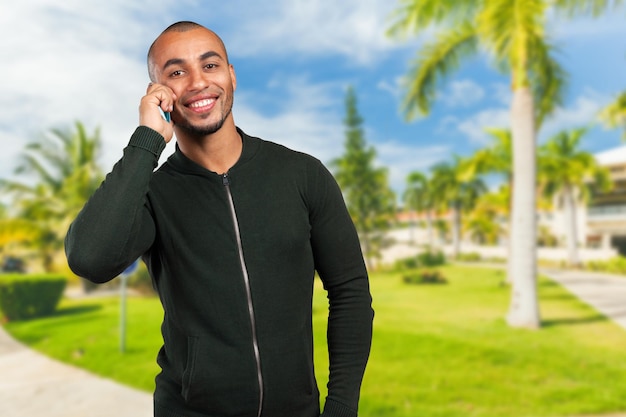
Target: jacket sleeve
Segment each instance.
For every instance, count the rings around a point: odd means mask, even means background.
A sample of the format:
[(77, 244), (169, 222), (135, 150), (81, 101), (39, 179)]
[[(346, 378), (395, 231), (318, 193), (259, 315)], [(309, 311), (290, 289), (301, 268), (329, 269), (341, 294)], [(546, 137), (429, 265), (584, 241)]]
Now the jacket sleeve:
[(123, 156), (115, 165), (104, 181), (88, 201), (70, 226), (65, 239), (65, 249), (68, 263), (73, 272), (96, 283), (102, 283), (112, 279), (150, 248), (155, 236), (155, 226), (147, 204), (147, 194), (152, 174), (158, 163), (158, 159), (165, 147), (165, 142), (162, 136), (152, 129), (145, 127), (138, 127), (132, 136), (128, 145), (124, 150)]
[(357, 417), (360, 389), (371, 346), (373, 313), (368, 277), (356, 230), (346, 208), (341, 192), (336, 182), (328, 170), (320, 164), (316, 175), (315, 198), (310, 211), (312, 229), (311, 236), (316, 268), (328, 294), (329, 304), (329, 314), (327, 335), (328, 343), (330, 370), (327, 397), (322, 417)]

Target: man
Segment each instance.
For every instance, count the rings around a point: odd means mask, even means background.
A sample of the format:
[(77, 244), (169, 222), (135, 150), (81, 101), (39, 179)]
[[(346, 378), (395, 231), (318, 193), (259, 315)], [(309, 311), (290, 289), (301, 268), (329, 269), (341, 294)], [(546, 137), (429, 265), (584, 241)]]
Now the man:
[[(154, 404), (156, 417), (319, 417), (319, 395), (313, 369), (312, 296), (315, 270), (319, 274), (329, 297), (328, 342), (330, 366), (328, 392), (322, 417), (356, 417), (360, 387), (370, 348), (373, 313), (367, 275), (358, 239), (335, 180), (317, 159), (248, 135), (235, 126), (231, 109), (237, 80), (223, 43), (215, 33), (193, 22), (179, 22), (166, 29), (152, 44), (147, 58), (151, 82), (139, 106), (139, 123), (121, 159), (72, 224), (65, 241), (69, 266), (79, 275), (98, 283), (112, 280), (140, 255), (147, 265), (165, 311), (162, 329), (164, 342), (157, 359), (162, 370), (156, 378)], [(158, 158), (175, 131), (177, 139), (176, 152), (155, 172)], [(171, 123), (163, 118), (160, 111), (171, 112)]]

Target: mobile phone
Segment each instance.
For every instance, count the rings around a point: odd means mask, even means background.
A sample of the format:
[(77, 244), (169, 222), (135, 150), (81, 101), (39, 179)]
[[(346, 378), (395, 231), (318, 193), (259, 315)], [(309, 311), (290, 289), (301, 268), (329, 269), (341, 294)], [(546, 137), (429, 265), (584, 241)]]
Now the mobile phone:
[(159, 111), (160, 111), (163, 118), (169, 123), (171, 121), (171, 117), (170, 112), (164, 112), (159, 106)]

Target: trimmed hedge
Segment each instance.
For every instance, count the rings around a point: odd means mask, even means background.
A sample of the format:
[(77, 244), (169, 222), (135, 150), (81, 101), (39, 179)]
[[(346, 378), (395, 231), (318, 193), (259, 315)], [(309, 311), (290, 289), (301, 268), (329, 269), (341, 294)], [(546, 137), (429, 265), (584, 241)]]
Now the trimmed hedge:
[(401, 259), (397, 260), (394, 265), (394, 270), (402, 270), (440, 266), (446, 264), (446, 259), (445, 255), (442, 251), (438, 250), (427, 249), (426, 251), (420, 253), (413, 257)]
[(424, 270), (415, 273), (403, 276), (403, 281), (407, 284), (445, 284), (448, 282), (441, 272), (436, 270)]
[(49, 315), (54, 312), (62, 296), (67, 283), (67, 278), (61, 275), (51, 274), (0, 274), (0, 311), (7, 321), (21, 320)]

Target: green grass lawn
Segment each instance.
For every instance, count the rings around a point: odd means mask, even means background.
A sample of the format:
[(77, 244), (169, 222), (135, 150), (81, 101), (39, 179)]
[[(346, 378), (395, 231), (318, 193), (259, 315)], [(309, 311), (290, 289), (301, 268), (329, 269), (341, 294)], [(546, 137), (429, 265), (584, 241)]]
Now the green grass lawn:
[[(502, 272), (490, 269), (448, 266), (440, 269), (449, 281), (447, 285), (408, 285), (403, 283), (399, 273), (372, 273), (371, 281), (376, 317), (372, 352), (362, 389), (360, 417), (436, 417), (453, 416), (518, 417), (567, 416), (626, 411), (626, 332), (577, 300), (559, 286), (547, 280), (539, 281), (543, 326), (539, 331), (509, 328), (503, 318), (508, 306), (510, 289), (501, 285)], [(159, 330), (162, 314), (158, 300), (151, 298), (133, 298), (128, 301), (127, 353), (119, 353), (119, 304), (116, 298), (64, 300), (57, 315), (48, 318), (6, 324), (7, 330), (17, 338), (51, 356), (148, 391), (153, 389), (153, 379), (158, 370), (155, 359), (161, 341)], [(317, 372), (322, 394), (326, 382), (325, 319), (326, 297), (318, 284), (314, 304), (314, 318)]]

